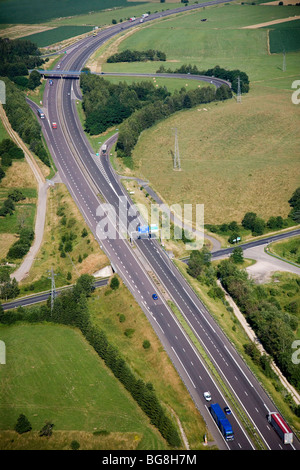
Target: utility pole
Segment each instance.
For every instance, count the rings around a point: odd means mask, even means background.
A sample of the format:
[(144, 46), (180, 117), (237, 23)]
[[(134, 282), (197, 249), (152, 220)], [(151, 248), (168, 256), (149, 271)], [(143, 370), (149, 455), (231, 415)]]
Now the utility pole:
[(175, 128), (175, 149), (173, 165), (173, 169), (176, 170), (181, 170), (180, 159), (179, 147), (178, 143), (177, 128)]
[(52, 266), (51, 271), (51, 277), (50, 277), (47, 279), (51, 279), (51, 314), (52, 312), (54, 304), (54, 301), (56, 293), (55, 286), (55, 281), (54, 276), (57, 274), (54, 274), (54, 271)]
[(240, 76), (238, 76), (238, 83), (237, 98), (237, 103), (241, 103), (242, 99), (241, 92), (240, 80)]
[(284, 49), (283, 51), (283, 62), (282, 69), (284, 73), (286, 70), (286, 53)]

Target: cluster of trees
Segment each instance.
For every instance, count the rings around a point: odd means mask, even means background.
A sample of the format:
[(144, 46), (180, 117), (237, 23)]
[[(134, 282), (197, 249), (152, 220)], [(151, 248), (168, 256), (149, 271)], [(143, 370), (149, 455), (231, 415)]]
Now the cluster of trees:
[(7, 256), (8, 259), (20, 259), (24, 257), (28, 252), (34, 239), (34, 231), (30, 228), (26, 228), (26, 227), (21, 229), (19, 234), (19, 238), (9, 249)]
[(1, 266), (0, 271), (0, 298), (5, 300), (10, 299), (17, 297), (20, 291), (18, 285), (18, 284), (15, 278), (11, 279), (9, 273), (9, 269), (6, 267)]
[(225, 303), (225, 296), (223, 291), (218, 285), (216, 281), (216, 272), (214, 268), (211, 263), (211, 253), (205, 245), (201, 250), (193, 250), (190, 255), (188, 263), (187, 273), (191, 276), (195, 278), (200, 282), (210, 287), (208, 291), (208, 295), (213, 298), (222, 300), (223, 303)]
[(30, 150), (36, 154), (41, 160), (44, 163), (48, 166), (50, 165), (48, 154), (43, 143), (42, 137), (41, 128), (34, 115), (28, 107), (24, 93), (13, 83), (8, 78), (3, 77), (6, 87), (6, 103), (4, 106), (5, 111), (12, 127), (18, 134), (25, 143), (29, 145)]
[[(32, 426), (30, 422), (26, 416), (22, 413), (21, 413), (18, 418), (15, 427), (15, 431), (19, 434), (23, 434), (31, 431), (32, 430)], [(40, 437), (44, 436), (49, 437), (52, 435), (52, 431), (54, 426), (54, 424), (49, 421), (47, 421), (40, 431), (39, 434)]]
[(298, 187), (293, 194), (289, 201), (288, 201), (292, 209), (289, 215), (296, 223), (300, 223), (300, 187)]
[(83, 94), (83, 108), (86, 114), (85, 130), (92, 135), (96, 135), (103, 132), (111, 126), (119, 124), (131, 115), (134, 111), (159, 100), (165, 99), (170, 94), (165, 88), (161, 87), (156, 88), (151, 81), (147, 82), (135, 83), (129, 85), (125, 83), (113, 84), (103, 78), (88, 74), (81, 74), (80, 83)]
[(151, 49), (144, 51), (131, 50), (127, 49), (119, 53), (114, 54), (107, 59), (107, 63), (126, 62), (131, 62), (152, 61), (166, 61), (166, 54), (161, 51)]
[(236, 94), (238, 90), (238, 76), (240, 79), (240, 83), (241, 93), (249, 93), (249, 78), (247, 74), (243, 72), (238, 69), (232, 70), (227, 70), (217, 65), (213, 68), (206, 70), (199, 70), (196, 65), (183, 65), (179, 68), (175, 70), (166, 69), (162, 64), (156, 73), (174, 73), (183, 74), (202, 75), (219, 78), (230, 82), (232, 86), (231, 88)]
[(0, 76), (12, 78), (22, 76), (28, 76), (28, 70), (40, 66), (44, 63), (37, 45), (28, 40), (17, 39), (13, 40), (1, 37), (0, 40)]
[(298, 316), (293, 312), (283, 311), (279, 303), (275, 301), (264, 286), (255, 284), (248, 276), (247, 271), (239, 269), (235, 263), (227, 259), (220, 262), (218, 266), (218, 275), (224, 288), (232, 297), (237, 304), (251, 326), (267, 352), (274, 360), (277, 365), (285, 376), (296, 389), (300, 390), (300, 370), (299, 365), (294, 364), (292, 360), (292, 344), (296, 337), (296, 333), (298, 326)]
[[(76, 219), (73, 217), (67, 218), (66, 213), (65, 206), (61, 205), (57, 211), (57, 215), (61, 218), (60, 221), (61, 226), (60, 229), (60, 240), (58, 248), (60, 252), (60, 257), (65, 258), (67, 253), (71, 253), (74, 248), (74, 244), (77, 239), (77, 235), (73, 229), (76, 225)], [(85, 253), (83, 255), (79, 254), (78, 258), (78, 262), (82, 262), (89, 254)], [(81, 237), (84, 238), (88, 235), (86, 228), (83, 228), (81, 232)], [(67, 276), (67, 279), (70, 280), (69, 276)], [(87, 242), (89, 245), (89, 240)]]
[(164, 100), (159, 100), (154, 103), (149, 104), (141, 109), (137, 110), (120, 126), (117, 144), (116, 143), (117, 156), (122, 157), (131, 156), (132, 151), (142, 131), (150, 127), (159, 121), (168, 117), (175, 112), (193, 107), (202, 103), (207, 103), (215, 100), (229, 98), (232, 96), (231, 91), (228, 86), (222, 86), (216, 92), (212, 87), (199, 88), (188, 91), (182, 89), (172, 95), (168, 95)]
[(14, 213), (15, 207), (15, 202), (26, 199), (25, 198), (25, 197), (21, 190), (17, 189), (16, 189), (9, 191), (7, 198), (5, 199), (0, 207), (0, 217), (5, 217), (6, 215), (10, 215)]
[(57, 297), (54, 302), (54, 308), (51, 310), (49, 301), (48, 305), (37, 308), (26, 309), (13, 310), (5, 312), (0, 307), (0, 322), (4, 324), (11, 324), (17, 321), (26, 321), (33, 322), (48, 321), (71, 326), (79, 328), (85, 337), (112, 372), (121, 382), (145, 413), (150, 419), (152, 424), (157, 427), (161, 434), (173, 448), (180, 446), (180, 438), (176, 429), (171, 419), (167, 416), (156, 395), (153, 385), (142, 380), (136, 377), (117, 349), (108, 340), (104, 332), (97, 326), (92, 323), (88, 308), (87, 299), (93, 289), (94, 277), (87, 275), (82, 275), (77, 281), (73, 288)]
[(0, 183), (3, 178), (4, 178), (5, 174), (5, 170), (10, 166), (12, 165), (12, 160), (15, 159), (20, 159), (24, 158), (24, 154), (22, 150), (10, 139), (3, 139), (0, 143), (0, 155), (1, 159), (0, 174)]

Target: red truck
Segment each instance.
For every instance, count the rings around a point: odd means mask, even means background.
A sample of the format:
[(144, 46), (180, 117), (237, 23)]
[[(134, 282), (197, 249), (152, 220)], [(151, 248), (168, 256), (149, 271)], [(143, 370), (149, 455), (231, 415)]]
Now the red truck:
[(268, 421), (273, 427), (281, 438), (284, 444), (292, 444), (293, 440), (293, 434), (291, 429), (290, 428), (278, 412), (270, 412), (268, 416)]

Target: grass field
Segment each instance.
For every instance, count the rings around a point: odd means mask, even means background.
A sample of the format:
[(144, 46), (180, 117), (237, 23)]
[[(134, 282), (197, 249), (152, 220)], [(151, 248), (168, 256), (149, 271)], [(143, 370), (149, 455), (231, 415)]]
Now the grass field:
[(294, 237), (296, 238), (291, 238), (286, 241), (277, 242), (270, 245), (269, 250), (276, 255), (287, 260), (300, 265), (300, 237)]
[(24, 39), (29, 40), (34, 43), (39, 47), (43, 47), (51, 45), (65, 40), (70, 38), (84, 34), (92, 30), (92, 26), (74, 26), (61, 26), (56, 28), (41, 32), (29, 35), (19, 38), (20, 39)]
[[(241, 222), (243, 215), (250, 210), (255, 212), (265, 219), (273, 215), (287, 216), (290, 209), (288, 199), (299, 184), (299, 135), (297, 131), (300, 110), (289, 101), (289, 93), (285, 92), (280, 93), (267, 89), (263, 95), (252, 93), (245, 97), (242, 104), (238, 105), (234, 100), (221, 104), (213, 104), (184, 112), (178, 113), (143, 133), (133, 153), (133, 161), (136, 162), (135, 173), (152, 183), (155, 188), (168, 204), (181, 203), (205, 204), (205, 223), (213, 223), (217, 224), (234, 220)], [(177, 126), (182, 172), (173, 172), (170, 151), (174, 151), (174, 136), (171, 130)], [(159, 178), (156, 177), (159, 167)]]
[[(71, 442), (70, 431), (88, 433), (105, 429), (113, 434), (104, 441), (107, 449), (162, 449), (165, 445), (155, 429), (149, 425), (147, 420), (110, 372), (103, 366), (101, 361), (77, 330), (67, 327), (50, 324), (23, 324), (11, 326), (0, 326), (0, 338), (6, 343), (6, 365), (0, 369), (0, 430), (7, 432), (0, 433), (0, 448), (30, 446), (37, 448), (39, 439), (34, 436), (32, 442), (24, 436), (25, 443), (6, 431), (13, 429), (18, 415), (23, 412), (31, 422), (34, 432), (38, 431), (47, 419), (54, 423), (55, 444), (59, 449)], [(97, 324), (105, 333), (110, 343), (118, 349), (136, 376), (147, 382), (152, 383), (159, 399), (170, 416), (176, 417), (180, 420), (191, 449), (204, 449), (203, 437), (207, 430), (205, 424), (147, 319), (124, 284), (120, 282), (119, 288), (114, 291), (108, 286), (95, 291), (88, 301), (93, 323)], [(89, 448), (94, 445), (92, 435), (85, 435)], [(143, 340), (147, 340), (151, 343), (149, 350), (143, 347)], [(15, 442), (11, 443), (12, 436)]]
[(296, 51), (300, 49), (300, 20), (292, 21), (275, 25), (272, 26), (269, 32), (270, 44), (270, 53), (278, 53)]
[(44, 22), (53, 18), (68, 17), (102, 10), (110, 8), (123, 7), (127, 5), (127, 0), (87, 0), (83, 2), (80, 0), (72, 0), (72, 2), (63, 2), (60, 0), (53, 0), (50, 2), (41, 2), (38, 0), (1, 0), (1, 16), (0, 23), (6, 24), (9, 23), (28, 23), (28, 24)]
[(47, 420), (55, 424), (54, 431), (82, 431), (91, 432), (105, 430), (114, 433), (130, 433), (127, 439), (123, 436), (126, 448), (136, 447), (162, 449), (164, 445), (159, 435), (149, 424), (147, 419), (132, 399), (124, 390), (77, 330), (62, 326), (37, 324), (33, 325), (24, 324), (7, 327), (0, 327), (1, 337), (6, 346), (6, 364), (0, 370), (1, 379), (0, 430), (13, 429), (19, 414), (24, 413), (29, 420), (34, 431), (39, 431)]
[[(200, 70), (219, 65), (229, 69), (238, 68), (248, 74), (250, 79), (250, 94), (242, 96), (242, 104), (238, 105), (234, 99), (224, 103), (212, 104), (176, 114), (143, 133), (133, 153), (134, 174), (148, 180), (168, 204), (201, 203), (205, 204), (205, 223), (220, 223), (235, 220), (240, 222), (245, 212), (252, 210), (265, 219), (273, 215), (287, 216), (290, 210), (288, 199), (299, 184), (299, 108), (291, 102), (292, 82), (300, 77), (300, 53), (286, 53), (286, 73), (282, 69), (282, 54), (268, 54), (267, 29), (240, 29), (245, 26), (296, 14), (298, 7), (283, 7), (231, 4), (206, 9), (205, 14), (208, 19), (204, 24), (200, 22), (203, 13), (191, 13), (176, 19), (162, 21), (129, 37), (120, 44), (119, 49), (133, 48), (144, 49), (150, 47), (162, 50), (168, 55), (166, 66), (174, 69), (183, 64), (196, 64)], [(172, 172), (171, 150), (174, 152), (174, 137), (172, 130), (176, 126), (178, 130), (182, 172)], [(157, 65), (149, 62), (145, 64), (118, 64), (119, 71), (154, 71)], [(104, 64), (103, 70), (113, 70), (116, 64)]]
[[(273, 79), (279, 77), (279, 69), (282, 65), (282, 56), (268, 55), (268, 32), (266, 28), (252, 29), (241, 29), (245, 26), (279, 18), (296, 15), (300, 11), (295, 6), (280, 8), (275, 6), (243, 5), (230, 4), (219, 6), (205, 8), (206, 23), (201, 22), (203, 15), (202, 11), (184, 14), (176, 18), (165, 19), (143, 28), (120, 43), (119, 50), (132, 49), (144, 50), (150, 47), (164, 51), (167, 56), (167, 68), (176, 69), (181, 65), (190, 63), (197, 66), (200, 71), (217, 65), (230, 69), (237, 68), (247, 72), (251, 81)], [(102, 71), (112, 71), (129, 72), (133, 70), (139, 72), (155, 72), (158, 68), (156, 63), (147, 62), (146, 64), (141, 63), (121, 64), (105, 64)], [(300, 74), (299, 54), (289, 54), (287, 60), (287, 70), (289, 74)]]

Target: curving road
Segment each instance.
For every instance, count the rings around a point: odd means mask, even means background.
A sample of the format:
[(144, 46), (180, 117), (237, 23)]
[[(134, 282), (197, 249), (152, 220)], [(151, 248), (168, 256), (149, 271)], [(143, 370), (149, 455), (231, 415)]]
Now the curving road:
[[(230, 418), (235, 434), (235, 440), (230, 442), (224, 441), (215, 425), (203, 396), (204, 391), (210, 390), (214, 401), (224, 407), (227, 403), (223, 393), (205, 366), (194, 345), (185, 333), (169, 307), (167, 300), (170, 297), (177, 306), (211, 361), (220, 375), (266, 448), (274, 450), (287, 449), (300, 449), (299, 443), (295, 438), (293, 446), (283, 445), (279, 437), (269, 425), (266, 418), (267, 410), (274, 411), (275, 406), (202, 303), (162, 250), (155, 239), (137, 240), (133, 248), (127, 240), (127, 228), (122, 221), (111, 214), (107, 217), (103, 210), (101, 202), (103, 198), (119, 212), (119, 206), (134, 213), (128, 218), (129, 222), (139, 224), (139, 218), (135, 217), (132, 204), (113, 173), (107, 160), (95, 156), (84, 134), (77, 115), (75, 101), (79, 95), (76, 80), (56, 80), (51, 88), (47, 83), (45, 91), (44, 103), (47, 119), (41, 122), (45, 138), (61, 177), (68, 188), (100, 246), (107, 254), (114, 268), (119, 274), (142, 308), (186, 386), (200, 412), (206, 421), (219, 449), (246, 450), (254, 448), (234, 411)], [(102, 43), (121, 30), (118, 25), (99, 33), (97, 37), (85, 39), (69, 50), (60, 63), (62, 70), (81, 70), (88, 58)], [(107, 228), (113, 229), (117, 226), (116, 238), (107, 237)], [(158, 300), (154, 301), (152, 297), (153, 292), (158, 292)], [(122, 24), (123, 29), (131, 27), (134, 23)], [(160, 288), (149, 273), (153, 274), (160, 283)], [(52, 129), (51, 125), (54, 121), (58, 123), (57, 129)], [(201, 4), (201, 6), (222, 2), (218, 1)], [(189, 9), (199, 8), (199, 5), (193, 5)], [(169, 11), (162, 16), (173, 13)]]

